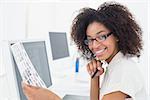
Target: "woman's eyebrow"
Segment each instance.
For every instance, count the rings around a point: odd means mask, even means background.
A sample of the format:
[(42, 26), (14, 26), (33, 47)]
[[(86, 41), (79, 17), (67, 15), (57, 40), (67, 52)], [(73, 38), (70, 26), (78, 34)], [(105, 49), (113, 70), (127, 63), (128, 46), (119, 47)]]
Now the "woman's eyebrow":
[(102, 30), (102, 31), (97, 32), (96, 35), (98, 35), (102, 33), (102, 32), (106, 32)]
[[(102, 31), (97, 32), (96, 35), (96, 36), (102, 33), (102, 32), (106, 32), (102, 30)], [(87, 35), (87, 38), (93, 38), (89, 35)]]

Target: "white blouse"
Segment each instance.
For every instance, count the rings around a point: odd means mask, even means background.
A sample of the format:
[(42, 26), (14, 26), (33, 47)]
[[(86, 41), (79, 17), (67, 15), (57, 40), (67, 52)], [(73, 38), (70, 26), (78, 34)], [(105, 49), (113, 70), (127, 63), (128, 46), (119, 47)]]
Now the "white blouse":
[(118, 52), (112, 60), (108, 65), (106, 69), (107, 69), (104, 76), (103, 81), (101, 85), (100, 94), (100, 100), (102, 100), (103, 96), (110, 93), (117, 91), (120, 91), (130, 96), (131, 96), (131, 98), (125, 100), (146, 100), (146, 94), (144, 85), (144, 81), (140, 72), (135, 62), (129, 57), (124, 56), (121, 52)]

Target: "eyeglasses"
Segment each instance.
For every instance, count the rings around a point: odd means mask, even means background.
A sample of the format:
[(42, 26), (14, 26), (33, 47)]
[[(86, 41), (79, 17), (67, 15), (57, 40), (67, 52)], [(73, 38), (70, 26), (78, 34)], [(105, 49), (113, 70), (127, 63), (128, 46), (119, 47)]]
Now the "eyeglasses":
[(84, 43), (87, 45), (92, 45), (94, 40), (98, 41), (99, 42), (105, 41), (112, 33), (112, 32), (109, 33), (105, 35), (102, 35), (98, 36), (94, 39), (88, 39), (84, 40)]

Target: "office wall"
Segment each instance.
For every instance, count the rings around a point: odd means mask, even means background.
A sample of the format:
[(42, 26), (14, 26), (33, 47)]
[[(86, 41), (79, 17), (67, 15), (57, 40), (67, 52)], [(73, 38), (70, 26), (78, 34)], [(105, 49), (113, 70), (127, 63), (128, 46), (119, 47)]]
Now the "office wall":
[[(3, 25), (3, 18), (2, 14), (3, 12), (2, 7), (3, 9), (2, 4), (0, 4), (0, 16), (1, 14), (0, 19), (0, 47), (1, 45), (1, 41), (3, 38), (3, 33), (2, 35), (3, 32), (3, 28), (4, 30)], [(0, 75), (3, 74), (3, 70), (2, 65), (3, 67), (3, 62), (4, 61), (0, 60)], [(2, 59), (2, 48), (0, 48), (0, 59)]]
[[(36, 2), (38, 3), (30, 3), (28, 6), (28, 11), (27, 16), (28, 14), (27, 21), (27, 37), (30, 38), (47, 38), (48, 34), (48, 32), (67, 32), (67, 36), (69, 43), (69, 48), (72, 52), (73, 50), (73, 48), (71, 46), (72, 42), (70, 40), (70, 31), (71, 23), (73, 19), (76, 14), (76, 11), (80, 9), (78, 8), (81, 8), (89, 5), (88, 2), (73, 2), (75, 3), (69, 2), (46, 2), (40, 3)], [(71, 52), (71, 55), (75, 53)]]
[[(5, 66), (7, 65), (3, 62), (8, 62), (6, 61), (4, 61), (4, 57), (6, 57), (5, 52), (6, 54), (6, 48), (4, 48), (3, 41), (6, 40), (13, 40), (24, 39), (26, 34), (26, 4), (22, 3), (14, 2), (14, 0), (11, 0), (11, 2), (2, 0), (0, 0), (0, 100), (4, 100), (9, 98), (10, 97), (15, 97), (15, 95), (13, 85), (14, 85), (12, 81), (14, 81), (15, 80), (11, 80), (10, 76), (8, 75), (11, 71), (10, 70), (12, 69), (8, 68), (11, 66)], [(10, 58), (6, 59), (8, 60)], [(15, 98), (11, 98), (13, 99)]]

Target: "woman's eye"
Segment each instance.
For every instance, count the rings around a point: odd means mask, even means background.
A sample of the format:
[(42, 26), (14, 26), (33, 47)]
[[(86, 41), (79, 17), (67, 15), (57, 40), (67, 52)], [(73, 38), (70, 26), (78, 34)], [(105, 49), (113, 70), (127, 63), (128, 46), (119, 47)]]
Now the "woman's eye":
[(105, 40), (106, 38), (106, 36), (104, 34), (103, 36), (99, 36), (100, 41), (101, 40)]

